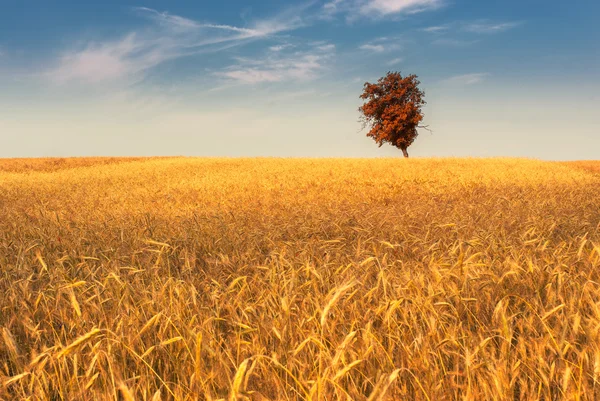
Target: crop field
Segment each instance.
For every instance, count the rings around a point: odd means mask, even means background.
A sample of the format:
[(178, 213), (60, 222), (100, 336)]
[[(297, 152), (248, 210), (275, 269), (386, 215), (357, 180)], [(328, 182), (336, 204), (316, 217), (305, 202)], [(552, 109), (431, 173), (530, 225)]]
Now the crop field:
[(559, 163), (524, 159), (260, 159), (192, 158), (100, 159), (0, 159), (0, 400), (178, 400), (596, 400), (600, 399), (600, 162)]

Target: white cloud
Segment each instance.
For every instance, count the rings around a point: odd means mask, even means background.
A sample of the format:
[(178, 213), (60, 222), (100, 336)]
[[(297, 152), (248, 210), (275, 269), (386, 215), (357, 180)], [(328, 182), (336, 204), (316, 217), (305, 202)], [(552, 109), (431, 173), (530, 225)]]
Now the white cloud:
[(166, 12), (159, 12), (153, 9), (142, 7), (134, 8), (139, 14), (155, 21), (169, 30), (179, 32), (193, 32), (202, 29), (210, 29), (233, 32), (240, 34), (243, 38), (262, 37), (282, 32), (296, 29), (304, 25), (302, 18), (298, 15), (287, 16), (290, 12), (285, 12), (273, 18), (254, 21), (250, 28), (243, 28), (229, 25), (219, 24), (201, 23), (182, 17), (170, 14)]
[(376, 38), (367, 43), (364, 44), (357, 47), (361, 50), (373, 52), (377, 53), (388, 52), (401, 49), (402, 45), (401, 44), (404, 39), (400, 36), (395, 36), (393, 37), (382, 37)]
[(294, 46), (290, 44), (280, 44), (282, 45), (278, 45), (270, 46), (269, 49), (270, 51), (275, 52), (279, 52), (283, 50)]
[(284, 75), (281, 70), (274, 69), (268, 70), (270, 69), (243, 68), (220, 73), (217, 75), (226, 78), (245, 84), (254, 84), (266, 82), (278, 82), (284, 80)]
[(302, 51), (287, 52), (283, 50), (268, 53), (262, 58), (252, 58), (234, 57), (237, 63), (228, 67), (221, 71), (213, 73), (214, 75), (223, 79), (227, 84), (216, 89), (228, 87), (234, 84), (254, 84), (293, 81), (308, 81), (317, 78), (328, 66), (334, 56), (335, 45), (320, 41), (308, 44), (306, 49)]
[(441, 0), (374, 0), (370, 1), (367, 1), (362, 4), (360, 8), (361, 13), (367, 15), (374, 13), (385, 16), (386, 15), (403, 13), (412, 14), (439, 8), (443, 4)]
[(50, 81), (61, 84), (72, 82), (84, 83), (133, 82), (142, 79), (147, 71), (164, 62), (186, 56), (207, 52), (214, 52), (249, 41), (268, 37), (278, 33), (295, 29), (304, 24), (298, 16), (287, 17), (285, 13), (274, 18), (256, 21), (247, 28), (225, 25), (200, 23), (186, 18), (147, 8), (134, 8), (136, 13), (147, 18), (153, 23), (145, 29), (130, 33), (119, 39), (100, 42), (90, 42), (64, 53), (53, 68), (43, 73)]
[(317, 45), (317, 49), (321, 51), (328, 52), (335, 51), (336, 47), (335, 44), (326, 44), (318, 46)]
[(387, 66), (393, 66), (402, 63), (404, 61), (403, 58), (394, 58), (386, 63)]
[(339, 7), (343, 5), (346, 0), (332, 0), (324, 4), (323, 9), (326, 13), (330, 14), (334, 14), (338, 12), (339, 11)]
[(134, 34), (130, 34), (122, 39), (114, 42), (95, 45), (91, 44), (82, 50), (65, 53), (61, 58), (57, 67), (45, 74), (54, 82), (61, 83), (72, 81), (82, 81), (92, 83), (118, 79), (127, 77), (152, 67), (161, 62), (167, 56), (158, 48), (152, 49)]
[(385, 47), (383, 45), (379, 44), (366, 44), (359, 46), (359, 49), (364, 50), (375, 52), (379, 53), (385, 51)]
[(482, 34), (489, 34), (502, 32), (516, 27), (522, 23), (518, 22), (493, 23), (483, 22), (477, 22), (475, 23), (466, 24), (463, 28), (463, 30), (468, 32)]
[(192, 30), (199, 28), (200, 24), (192, 20), (182, 17), (176, 15), (172, 15), (166, 12), (160, 12), (156, 10), (150, 8), (142, 7), (134, 7), (133, 11), (144, 17), (146, 17), (155, 21), (159, 24), (169, 28), (183, 31)]
[(472, 85), (482, 83), (486, 78), (491, 75), (488, 73), (469, 73), (471, 74), (466, 74), (453, 76), (442, 81), (448, 84), (463, 85)]
[(425, 28), (424, 28), (421, 30), (427, 32), (432, 33), (438, 33), (443, 32), (448, 30), (450, 28), (446, 25), (443, 25), (439, 26), (432, 26)]
[(322, 9), (322, 13), (329, 17), (339, 14), (345, 14), (347, 19), (352, 21), (364, 16), (373, 17), (383, 17), (404, 14), (412, 14), (437, 9), (444, 5), (446, 0), (331, 0), (324, 5)]
[(490, 34), (502, 32), (516, 27), (522, 24), (524, 22), (512, 22), (492, 23), (486, 20), (479, 20), (471, 22), (466, 22), (456, 21), (441, 25), (427, 27), (420, 30), (422, 31), (435, 34), (444, 33), (450, 31), (459, 31), (480, 34)]
[(215, 73), (215, 75), (228, 81), (240, 84), (254, 84), (274, 82), (293, 81), (307, 81), (316, 78), (321, 70), (324, 69), (327, 56), (318, 54), (305, 53), (303, 54), (295, 54), (290, 56), (274, 57), (269, 57), (257, 60), (238, 59), (238, 64), (229, 67), (222, 71)]
[(464, 47), (472, 45), (478, 42), (478, 40), (464, 40), (448, 38), (443, 38), (432, 41), (432, 44), (436, 45), (454, 47)]

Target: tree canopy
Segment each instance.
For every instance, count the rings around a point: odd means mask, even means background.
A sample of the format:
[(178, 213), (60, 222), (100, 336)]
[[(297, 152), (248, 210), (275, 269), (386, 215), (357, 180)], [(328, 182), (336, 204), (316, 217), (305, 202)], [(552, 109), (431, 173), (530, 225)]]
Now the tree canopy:
[(417, 128), (426, 128), (428, 127), (419, 125), (423, 119), (422, 106), (426, 104), (423, 91), (418, 87), (420, 83), (416, 75), (409, 75), (403, 78), (400, 72), (388, 72), (386, 76), (381, 78), (374, 84), (368, 82), (364, 84), (363, 92), (359, 98), (367, 100), (359, 109), (363, 126), (371, 128), (367, 136), (373, 138), (379, 146), (388, 143), (402, 150), (404, 156), (408, 157), (407, 149), (414, 141), (418, 135)]

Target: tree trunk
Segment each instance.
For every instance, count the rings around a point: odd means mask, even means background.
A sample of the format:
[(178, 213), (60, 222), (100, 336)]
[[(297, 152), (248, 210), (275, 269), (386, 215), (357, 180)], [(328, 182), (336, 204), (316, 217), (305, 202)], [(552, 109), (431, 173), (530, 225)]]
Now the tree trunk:
[(409, 156), (409, 155), (406, 148), (401, 148), (402, 151), (405, 158), (408, 158)]

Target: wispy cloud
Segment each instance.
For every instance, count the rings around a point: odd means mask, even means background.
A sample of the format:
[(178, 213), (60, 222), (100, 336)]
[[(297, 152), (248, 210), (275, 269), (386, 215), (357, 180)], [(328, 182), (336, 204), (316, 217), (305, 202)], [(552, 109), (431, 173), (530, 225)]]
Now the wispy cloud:
[(511, 22), (495, 23), (483, 22), (479, 22), (466, 24), (463, 26), (463, 30), (468, 32), (482, 34), (491, 34), (496, 33), (503, 32), (516, 27), (522, 24), (522, 22)]
[(402, 58), (394, 58), (386, 63), (387, 66), (394, 66), (399, 64), (403, 62), (405, 60)]
[(166, 51), (169, 46), (154, 46), (146, 40), (140, 38), (135, 34), (130, 34), (123, 38), (112, 42), (97, 44), (89, 44), (81, 50), (69, 51), (62, 55), (56, 67), (44, 73), (51, 81), (61, 84), (73, 81), (92, 83), (128, 78), (155, 66), (170, 57)]
[(142, 7), (138, 7), (133, 9), (142, 16), (146, 16), (171, 31), (189, 33), (201, 29), (210, 29), (233, 32), (240, 34), (242, 38), (264, 37), (281, 32), (293, 30), (305, 25), (303, 18), (287, 9), (278, 15), (272, 18), (256, 20), (252, 23), (250, 27), (239, 27), (221, 24), (201, 23), (183, 17), (170, 14), (166, 12), (159, 12), (153, 9)]
[(335, 46), (324, 44), (318, 44), (305, 51), (271, 53), (262, 58), (254, 59), (236, 57), (237, 63), (228, 67), (221, 71), (215, 72), (214, 75), (224, 80), (226, 85), (235, 84), (254, 84), (290, 81), (308, 81), (317, 78), (331, 60)]
[(459, 31), (478, 34), (491, 34), (503, 32), (514, 28), (522, 24), (522, 21), (496, 22), (491, 22), (487, 20), (476, 20), (478, 21), (466, 22), (456, 21), (441, 25), (425, 27), (420, 30), (422, 31), (432, 33), (442, 33), (450, 31), (458, 32)]
[(393, 37), (382, 37), (376, 38), (358, 47), (361, 50), (379, 53), (393, 51), (401, 49), (403, 40), (402, 36), (397, 36)]
[(501, 22), (490, 22), (486, 20), (479, 20), (470, 22), (459, 21), (451, 22), (441, 25), (431, 26), (420, 29), (421, 31), (436, 35), (442, 34), (446, 35), (445, 37), (441, 37), (433, 41), (432, 44), (459, 47), (467, 46), (476, 43), (477, 40), (458, 39), (447, 36), (448, 34), (452, 34), (465, 37), (465, 33), (470, 34), (492, 34), (504, 32), (523, 24), (523, 21)]
[(434, 45), (453, 47), (464, 47), (472, 45), (479, 42), (477, 41), (479, 40), (465, 40), (449, 38), (441, 38), (430, 42)]
[(322, 9), (322, 13), (329, 17), (337, 15), (345, 15), (347, 19), (351, 21), (363, 17), (378, 18), (403, 14), (414, 14), (437, 9), (445, 5), (445, 0), (332, 0), (325, 3)]
[(336, 47), (336, 45), (334, 44), (325, 44), (317, 46), (317, 49), (324, 52), (330, 52), (335, 51)]
[(252, 61), (231, 66), (220, 72), (215, 73), (215, 75), (224, 79), (242, 84), (255, 84), (273, 82), (279, 82), (289, 80), (309, 80), (315, 78), (318, 71), (323, 68), (322, 57), (314, 54), (307, 54), (291, 57), (261, 60), (260, 62)]
[(385, 51), (385, 47), (383, 45), (379, 44), (365, 44), (360, 46), (359, 45), (359, 49), (364, 50), (375, 52), (379, 52), (378, 53)]
[(279, 44), (281, 45), (277, 45), (271, 46), (270, 45), (269, 50), (273, 52), (279, 52), (283, 50), (294, 46), (290, 44)]
[(361, 14), (369, 15), (374, 14), (384, 16), (386, 15), (403, 13), (412, 14), (432, 10), (440, 7), (444, 4), (442, 0), (374, 0), (370, 1), (365, 1), (360, 7)]
[(465, 22), (457, 21), (442, 25), (427, 27), (420, 30), (431, 33), (452, 33), (464, 37), (460, 39), (449, 37), (446, 35), (430, 42), (435, 45), (455, 47), (464, 47), (472, 45), (480, 41), (477, 39), (465, 39), (466, 33), (473, 34), (491, 34), (503, 32), (521, 25), (524, 22), (510, 22), (494, 23), (482, 20), (471, 22)]
[(423, 31), (431, 33), (439, 33), (447, 31), (449, 28), (449, 26), (447, 25), (441, 25), (439, 26), (432, 26), (424, 28), (421, 30)]
[(331, 0), (326, 2), (323, 6), (322, 11), (323, 11), (325, 15), (330, 16), (338, 13), (347, 8), (349, 1), (345, 0)]
[(152, 22), (149, 27), (130, 33), (118, 39), (99, 42), (88, 42), (62, 54), (54, 67), (42, 74), (53, 82), (61, 84), (70, 82), (89, 83), (100, 83), (118, 81), (134, 82), (143, 78), (147, 71), (170, 60), (201, 53), (218, 51), (250, 41), (269, 37), (282, 32), (294, 30), (303, 25), (301, 18), (295, 15), (282, 14), (270, 19), (258, 20), (244, 28), (227, 25), (202, 23), (179, 16), (146, 8), (136, 8), (132, 11)]
[(443, 82), (448, 84), (463, 85), (473, 85), (481, 83), (491, 75), (488, 73), (469, 73), (471, 74), (466, 74), (453, 76), (443, 80)]

